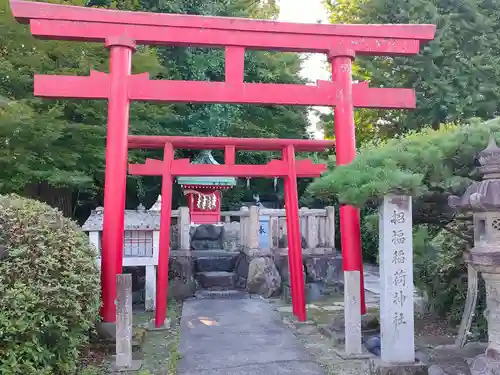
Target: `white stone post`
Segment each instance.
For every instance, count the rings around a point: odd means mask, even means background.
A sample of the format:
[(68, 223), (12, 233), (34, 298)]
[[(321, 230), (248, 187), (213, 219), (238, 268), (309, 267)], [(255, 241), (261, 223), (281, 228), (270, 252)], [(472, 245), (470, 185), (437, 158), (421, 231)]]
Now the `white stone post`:
[(249, 212), (248, 207), (244, 206), (240, 208), (240, 245), (241, 249), (245, 249), (248, 245), (247, 240), (247, 235), (248, 219)]
[(259, 208), (256, 206), (251, 206), (249, 209), (249, 216), (247, 228), (247, 240), (248, 248), (252, 250), (259, 249), (259, 230), (260, 226), (259, 219)]
[(326, 237), (327, 247), (334, 249), (335, 249), (335, 208), (331, 206), (328, 206), (325, 208), (326, 212)]
[(307, 245), (308, 249), (314, 249), (318, 247), (319, 241), (319, 228), (318, 217), (310, 213), (307, 217)]
[(180, 250), (186, 252), (190, 252), (190, 215), (188, 207), (179, 207), (179, 233), (180, 239), (179, 237)]
[(153, 265), (145, 265), (145, 311), (154, 311), (156, 307), (156, 266), (158, 265), (159, 249), (159, 231), (154, 230), (153, 233), (153, 257), (152, 255)]
[(158, 265), (159, 252), (159, 232), (160, 231), (157, 230), (153, 231), (153, 263), (156, 265)]
[(381, 358), (384, 363), (415, 363), (414, 327), (413, 272), (412, 223), (412, 207), (411, 196), (401, 196), (389, 195), (384, 197), (383, 203), (380, 209), (379, 237), (381, 294), (380, 298)]
[(97, 257), (96, 261), (97, 261), (99, 267), (101, 266), (100, 241), (99, 242), (100, 232), (98, 231), (92, 231), (90, 232), (89, 233), (89, 240), (90, 244), (94, 246), (97, 252)]
[(362, 354), (362, 348), (361, 315), (360, 286), (360, 271), (346, 271), (344, 274), (345, 285), (344, 286), (344, 311), (345, 333), (345, 353), (348, 355)]
[(138, 370), (141, 366), (141, 361), (132, 361), (132, 325), (133, 321), (132, 308), (132, 279), (131, 274), (120, 274), (116, 276), (117, 287), (116, 302), (116, 355), (115, 359), (114, 370), (122, 371), (127, 370)]
[(146, 265), (145, 268), (145, 311), (154, 311), (156, 307), (156, 267), (153, 265)]

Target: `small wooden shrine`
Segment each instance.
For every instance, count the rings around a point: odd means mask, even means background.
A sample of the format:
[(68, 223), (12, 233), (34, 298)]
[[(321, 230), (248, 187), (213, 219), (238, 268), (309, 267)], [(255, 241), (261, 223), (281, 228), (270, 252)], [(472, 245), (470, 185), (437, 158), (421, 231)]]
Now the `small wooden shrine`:
[[(181, 185), (184, 193), (187, 197), (191, 220), (191, 224), (216, 224), (220, 222), (220, 218), (222, 191), (229, 189), (236, 185), (236, 178), (232, 177), (177, 177), (177, 183)], [(203, 150), (200, 154), (191, 164), (203, 164), (220, 165), (214, 158), (210, 150)]]

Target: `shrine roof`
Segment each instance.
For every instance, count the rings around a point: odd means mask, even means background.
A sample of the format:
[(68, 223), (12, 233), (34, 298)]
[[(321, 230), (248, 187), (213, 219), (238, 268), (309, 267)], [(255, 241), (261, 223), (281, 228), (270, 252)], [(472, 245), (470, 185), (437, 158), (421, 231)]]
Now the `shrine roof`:
[[(177, 177), (177, 183), (181, 185), (191, 185), (214, 186), (232, 186), (236, 185), (236, 178), (232, 177), (209, 177), (190, 176), (186, 177)], [(212, 154), (210, 150), (202, 150), (198, 156), (190, 164), (194, 164), (221, 165), (215, 159)]]
[[(137, 230), (159, 230), (160, 226), (160, 211), (150, 210), (125, 210), (125, 223), (124, 230), (130, 231)], [(86, 232), (103, 231), (103, 208), (99, 208), (92, 211), (92, 213), (82, 226), (82, 230)]]

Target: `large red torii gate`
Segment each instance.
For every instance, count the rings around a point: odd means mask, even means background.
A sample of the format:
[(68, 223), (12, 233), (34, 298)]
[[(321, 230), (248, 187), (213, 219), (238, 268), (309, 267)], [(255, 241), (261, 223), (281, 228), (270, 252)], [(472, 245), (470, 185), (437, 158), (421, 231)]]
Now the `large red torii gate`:
[[(237, 138), (220, 137), (216, 138), (199, 137), (151, 136), (129, 136), (129, 148), (164, 148), (163, 160), (149, 159), (143, 164), (129, 164), (129, 173), (133, 175), (162, 175), (162, 192), (159, 246), (160, 250), (158, 268), (155, 320), (156, 327), (160, 327), (164, 322), (166, 317), (168, 282), (168, 269), (170, 236), (172, 189), (173, 177), (192, 176), (267, 177), (271, 178), (284, 177), (287, 233), (288, 237), (288, 250), (293, 312), (301, 322), (306, 320), (304, 285), (302, 269), (302, 253), (300, 233), (297, 182), (297, 177), (318, 177), (328, 168), (323, 164), (314, 164), (311, 159), (295, 160), (295, 151), (316, 152), (325, 150), (334, 146), (334, 141), (279, 139)], [(174, 149), (224, 149), (224, 165), (191, 164), (189, 159), (174, 159)], [(268, 151), (281, 151), (282, 160), (273, 160), (264, 165), (247, 165), (235, 164), (237, 150)]]
[[(434, 39), (435, 25), (336, 25), (300, 24), (232, 18), (146, 13), (87, 8), (17, 0), (10, 0), (13, 15), (20, 22), (29, 23), (32, 34), (37, 38), (100, 42), (110, 49), (110, 74), (91, 72), (89, 77), (35, 75), (35, 96), (58, 98), (108, 99), (108, 120), (104, 201), (105, 205), (102, 248), (102, 317), (105, 322), (115, 322), (116, 274), (120, 272), (123, 247), (123, 236), (129, 107), (131, 101), (279, 104), (327, 106), (334, 107), (337, 165), (349, 164), (356, 156), (354, 118), (354, 107), (389, 108), (415, 108), (415, 92), (411, 89), (371, 88), (365, 83), (353, 84), (351, 66), (355, 55), (410, 55), (419, 53), (420, 45)], [(136, 44), (223, 47), (226, 52), (226, 82), (205, 82), (150, 80), (147, 74), (131, 75), (131, 60)], [(244, 49), (260, 49), (327, 54), (332, 67), (332, 81), (319, 81), (313, 86), (303, 85), (244, 83)], [(343, 266), (345, 271), (362, 271), (359, 210), (350, 206), (341, 206), (340, 214)], [(360, 302), (364, 310), (363, 279), (361, 279)]]

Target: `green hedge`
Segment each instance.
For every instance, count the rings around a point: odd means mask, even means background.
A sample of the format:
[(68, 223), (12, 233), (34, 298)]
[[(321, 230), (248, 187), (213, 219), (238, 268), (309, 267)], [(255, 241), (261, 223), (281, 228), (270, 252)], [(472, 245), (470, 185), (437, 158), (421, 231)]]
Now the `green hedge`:
[(98, 270), (95, 251), (89, 244), (86, 236), (74, 222), (62, 216), (60, 212), (43, 203), (13, 195), (0, 196), (0, 363), (0, 373), (12, 375), (46, 375), (75, 374), (80, 351), (87, 342), (90, 331), (97, 319), (100, 300)]

